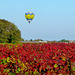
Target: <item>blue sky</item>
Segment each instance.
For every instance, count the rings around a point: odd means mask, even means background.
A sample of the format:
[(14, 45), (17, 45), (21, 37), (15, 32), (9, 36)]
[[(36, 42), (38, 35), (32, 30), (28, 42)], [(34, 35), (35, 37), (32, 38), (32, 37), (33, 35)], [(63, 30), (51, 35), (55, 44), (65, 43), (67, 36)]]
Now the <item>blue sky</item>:
[[(31, 39), (35, 40), (34, 39), (52, 40), (59, 40), (64, 39), (71, 40), (75, 40), (75, 0), (1, 0), (0, 3), (0, 19), (4, 19), (9, 21), (15, 24), (18, 28), (19, 30), (20, 28), (22, 38), (29, 40)], [(30, 24), (29, 24), (25, 18), (25, 12), (29, 12), (27, 11), (32, 11), (35, 15), (34, 19), (32, 20)]]

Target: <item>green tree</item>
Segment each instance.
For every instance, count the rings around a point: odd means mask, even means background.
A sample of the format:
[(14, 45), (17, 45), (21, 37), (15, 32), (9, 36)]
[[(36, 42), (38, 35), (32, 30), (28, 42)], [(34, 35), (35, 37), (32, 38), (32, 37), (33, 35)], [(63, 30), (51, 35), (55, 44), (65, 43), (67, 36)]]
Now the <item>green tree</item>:
[(35, 39), (37, 40), (33, 40), (36, 41), (45, 41), (41, 39)]
[(68, 40), (63, 39), (59, 41), (57, 42), (68, 42)]
[(21, 41), (22, 40), (24, 39), (22, 38), (21, 37), (21, 31), (16, 27), (17, 26), (12, 23), (3, 19), (0, 19), (0, 43), (16, 43)]

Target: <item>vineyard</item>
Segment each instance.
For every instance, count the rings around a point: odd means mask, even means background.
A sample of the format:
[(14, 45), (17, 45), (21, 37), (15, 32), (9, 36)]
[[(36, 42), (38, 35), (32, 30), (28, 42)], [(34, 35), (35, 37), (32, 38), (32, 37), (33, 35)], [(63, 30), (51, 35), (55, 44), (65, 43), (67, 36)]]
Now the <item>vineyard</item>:
[(71, 75), (71, 72), (74, 75), (75, 75), (75, 44), (73, 43), (55, 43), (51, 42), (53, 43), (24, 43), (18, 44), (20, 43), (16, 44), (0, 44), (0, 75)]

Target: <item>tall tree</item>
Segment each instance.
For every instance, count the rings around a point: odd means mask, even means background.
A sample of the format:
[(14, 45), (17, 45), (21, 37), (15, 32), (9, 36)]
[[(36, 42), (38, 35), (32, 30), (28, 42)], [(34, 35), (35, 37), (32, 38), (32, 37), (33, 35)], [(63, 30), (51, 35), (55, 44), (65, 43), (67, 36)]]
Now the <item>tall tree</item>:
[(16, 27), (17, 26), (12, 23), (6, 20), (2, 19), (0, 19), (0, 43), (16, 43), (22, 40), (21, 35), (21, 31)]

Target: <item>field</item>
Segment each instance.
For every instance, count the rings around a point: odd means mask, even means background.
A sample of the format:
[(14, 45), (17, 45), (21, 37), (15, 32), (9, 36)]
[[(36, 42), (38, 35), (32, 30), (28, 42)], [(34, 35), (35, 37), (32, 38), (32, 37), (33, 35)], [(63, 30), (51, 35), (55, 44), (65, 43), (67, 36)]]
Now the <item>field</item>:
[(25, 43), (9, 44), (0, 44), (0, 75), (70, 75), (72, 73), (74, 75), (75, 75), (75, 44), (73, 43), (55, 43), (51, 42), (53, 43)]

